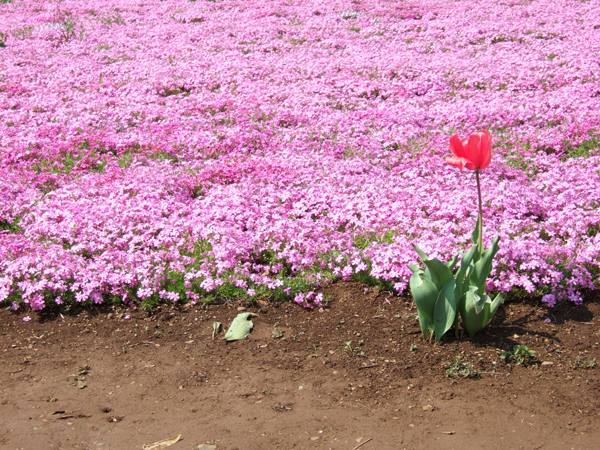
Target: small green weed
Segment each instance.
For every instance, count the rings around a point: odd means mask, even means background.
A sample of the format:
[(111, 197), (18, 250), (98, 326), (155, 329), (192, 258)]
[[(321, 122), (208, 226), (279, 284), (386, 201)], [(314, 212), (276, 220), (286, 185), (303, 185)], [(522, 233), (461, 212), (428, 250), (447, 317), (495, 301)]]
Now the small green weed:
[(358, 345), (353, 348), (352, 345), (352, 341), (349, 341), (345, 342), (344, 350), (348, 356), (349, 357), (364, 356), (365, 354), (362, 350), (361, 346), (364, 342), (364, 340), (358, 340)]
[(446, 377), (451, 378), (479, 378), (481, 374), (480, 370), (475, 369), (472, 364), (461, 361), (461, 356), (456, 356), (453, 362), (447, 364)]
[(74, 375), (71, 375), (74, 377), (74, 381), (73, 385), (80, 389), (83, 389), (87, 387), (87, 384), (85, 380), (88, 373), (91, 368), (90, 366), (86, 364), (86, 365), (78, 367), (78, 373)]
[(284, 334), (278, 327), (279, 323), (280, 322), (276, 322), (273, 327), (272, 333), (272, 337), (275, 339), (279, 339), (283, 338)]
[(523, 345), (515, 345), (512, 351), (507, 351), (503, 353), (500, 357), (508, 363), (514, 363), (517, 365), (525, 365), (528, 361), (536, 358), (535, 353), (529, 350), (527, 346)]
[(585, 360), (581, 359), (580, 355), (575, 360), (571, 361), (570, 364), (571, 368), (576, 369), (591, 369), (595, 368), (597, 364), (596, 362), (596, 358)]

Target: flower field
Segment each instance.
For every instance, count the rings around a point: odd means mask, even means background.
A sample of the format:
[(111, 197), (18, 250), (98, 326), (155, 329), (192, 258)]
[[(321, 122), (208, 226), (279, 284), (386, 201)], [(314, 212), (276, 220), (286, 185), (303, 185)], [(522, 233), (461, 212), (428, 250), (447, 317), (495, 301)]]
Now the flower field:
[(488, 289), (540, 296), (550, 307), (561, 301), (583, 302), (581, 290), (600, 286), (600, 5), (594, 0), (507, 0), (500, 2), (431, 0), (279, 1), (41, 1), (1, 0), (0, 15), (0, 303), (37, 310), (63, 303), (119, 301), (152, 305), (160, 301), (204, 301), (219, 297), (290, 298), (308, 307), (325, 301), (318, 289), (336, 279), (357, 279), (403, 293), (417, 258), (412, 242), (442, 260), (467, 246), (478, 214), (474, 174), (447, 166), (450, 135), (489, 129), (493, 139), (492, 164), (481, 173), (485, 243), (500, 235), (500, 247)]

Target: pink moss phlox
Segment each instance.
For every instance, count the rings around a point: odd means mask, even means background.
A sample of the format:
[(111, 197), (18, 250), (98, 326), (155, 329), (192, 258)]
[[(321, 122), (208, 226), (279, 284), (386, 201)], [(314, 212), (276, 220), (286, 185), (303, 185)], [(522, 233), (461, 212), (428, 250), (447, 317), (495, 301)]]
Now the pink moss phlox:
[[(494, 136), (494, 160), (485, 173), (484, 206), (487, 236), (500, 235), (502, 244), (488, 288), (507, 292), (518, 288), (541, 297), (550, 307), (563, 300), (581, 303), (580, 289), (598, 287), (600, 267), (600, 157), (597, 144), (600, 127), (600, 80), (597, 64), (600, 11), (592, 2), (544, 0), (520, 3), (428, 0), (417, 2), (346, 1), (328, 2), (183, 2), (100, 0), (93, 3), (71, 0), (62, 3), (13, 1), (0, 6), (0, 52), (0, 302), (20, 300), (34, 310), (66, 302), (100, 303), (114, 297), (131, 306), (148, 299), (197, 301), (228, 287), (249, 298), (281, 291), (306, 307), (320, 306), (318, 275), (347, 279), (369, 275), (402, 293), (411, 274), (406, 265), (417, 261), (410, 245), (415, 241), (433, 257), (444, 259), (467, 245), (476, 218), (473, 178), (447, 169), (440, 156), (446, 154), (448, 135), (489, 128)], [(305, 277), (310, 286), (300, 293), (290, 287), (292, 278)]]

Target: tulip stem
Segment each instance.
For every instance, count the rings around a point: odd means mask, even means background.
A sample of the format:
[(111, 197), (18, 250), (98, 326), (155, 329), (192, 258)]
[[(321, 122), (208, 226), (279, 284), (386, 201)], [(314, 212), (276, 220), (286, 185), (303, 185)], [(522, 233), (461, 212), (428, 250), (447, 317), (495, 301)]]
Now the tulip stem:
[(478, 196), (479, 216), (478, 244), (478, 253), (481, 255), (483, 251), (483, 235), (482, 231), (483, 227), (482, 220), (483, 222), (482, 207), (482, 199), (480, 185), (479, 170), (475, 170), (476, 179), (477, 185)]

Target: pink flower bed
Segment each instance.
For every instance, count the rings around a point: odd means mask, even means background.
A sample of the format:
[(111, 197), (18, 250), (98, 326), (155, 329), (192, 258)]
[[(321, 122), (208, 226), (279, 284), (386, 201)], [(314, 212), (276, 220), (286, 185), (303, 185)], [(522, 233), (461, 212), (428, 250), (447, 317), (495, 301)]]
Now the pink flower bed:
[(467, 244), (477, 216), (473, 174), (452, 170), (445, 162), (450, 134), (490, 129), (494, 144), (491, 166), (482, 173), (486, 246), (491, 236), (502, 237), (490, 289), (538, 294), (550, 305), (566, 299), (581, 303), (581, 289), (598, 287), (600, 258), (600, 6), (576, 0), (502, 1), (276, 1), (66, 1), (58, 3), (13, 0), (0, 6), (0, 301), (39, 310), (54, 304), (119, 300), (127, 302), (196, 301), (222, 296), (291, 298), (307, 306), (323, 302), (317, 288), (336, 279), (357, 278), (403, 292), (411, 275), (407, 265), (418, 261), (411, 242), (442, 260)]

